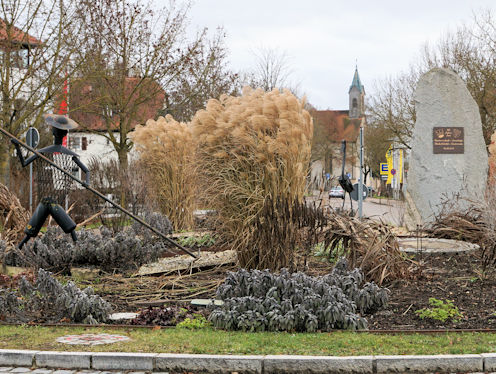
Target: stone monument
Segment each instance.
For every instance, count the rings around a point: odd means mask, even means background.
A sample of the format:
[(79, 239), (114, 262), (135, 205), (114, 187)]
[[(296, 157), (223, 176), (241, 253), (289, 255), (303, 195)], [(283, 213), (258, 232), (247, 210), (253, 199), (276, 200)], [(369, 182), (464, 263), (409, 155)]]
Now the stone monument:
[(459, 196), (464, 199), (459, 200), (461, 210), (468, 199), (480, 200), (484, 197), (487, 179), (488, 159), (478, 107), (460, 77), (450, 69), (434, 68), (420, 77), (415, 93), (416, 121), (412, 136), (410, 161), (407, 185), (407, 214), (411, 227), (412, 223), (423, 224), (431, 222), (441, 210), (443, 201)]

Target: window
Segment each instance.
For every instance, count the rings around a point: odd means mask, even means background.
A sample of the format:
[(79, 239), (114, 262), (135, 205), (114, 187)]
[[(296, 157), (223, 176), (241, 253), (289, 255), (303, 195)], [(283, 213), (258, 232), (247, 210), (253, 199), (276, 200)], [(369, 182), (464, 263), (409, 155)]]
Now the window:
[(83, 150), (87, 150), (87, 143), (88, 145), (87, 137), (82, 137), (81, 148)]
[(112, 117), (113, 115), (113, 111), (111, 106), (107, 105), (104, 105), (102, 109), (102, 114), (103, 116), (107, 116)]
[(19, 56), (22, 61), (22, 65), (25, 69), (26, 68), (29, 66), (29, 49), (25, 48), (26, 49), (21, 49), (19, 52)]
[(24, 48), (22, 49), (14, 49), (10, 51), (10, 56), (12, 67), (18, 68), (20, 69), (24, 69), (28, 68), (29, 64), (29, 49)]
[(352, 108), (355, 108), (353, 109), (357, 108), (358, 104), (357, 99), (355, 98), (353, 98), (352, 103)]
[(69, 136), (69, 148), (75, 150), (81, 150), (81, 138), (76, 136)]

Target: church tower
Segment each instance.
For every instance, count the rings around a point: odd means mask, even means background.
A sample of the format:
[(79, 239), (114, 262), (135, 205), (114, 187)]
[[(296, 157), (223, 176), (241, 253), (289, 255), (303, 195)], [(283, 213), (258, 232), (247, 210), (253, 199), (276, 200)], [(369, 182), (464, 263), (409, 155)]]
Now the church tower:
[(364, 116), (364, 111), (365, 107), (364, 104), (364, 100), (365, 92), (364, 87), (361, 83), (357, 68), (356, 67), (352, 83), (349, 90), (349, 118), (352, 119), (356, 118), (360, 118)]

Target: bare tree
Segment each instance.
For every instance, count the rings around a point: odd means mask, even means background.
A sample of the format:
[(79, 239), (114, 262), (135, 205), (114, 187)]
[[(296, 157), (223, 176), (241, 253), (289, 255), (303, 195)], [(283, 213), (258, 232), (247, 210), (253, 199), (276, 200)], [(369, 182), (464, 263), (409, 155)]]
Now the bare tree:
[[(79, 32), (73, 17), (74, 7), (62, 0), (0, 0), (0, 125), (14, 135), (19, 136), (29, 125), (38, 126), (41, 122), (43, 112), (51, 110), (58, 95), (62, 89), (64, 79), (78, 67), (73, 58), (77, 45), (71, 43), (73, 36)], [(11, 156), (9, 139), (3, 138), (0, 141), (0, 175), (5, 183), (9, 183), (11, 170)]]
[[(151, 4), (144, 4), (138, 0), (82, 0), (79, 9), (79, 16), (84, 26), (84, 38), (86, 42), (81, 49), (81, 57), (85, 62), (81, 75), (79, 93), (90, 90), (91, 94), (86, 96), (73, 110), (87, 116), (92, 115), (95, 122), (104, 124), (105, 136), (113, 145), (118, 155), (120, 168), (126, 170), (128, 163), (128, 153), (133, 145), (128, 135), (137, 124), (143, 124), (148, 118), (154, 118), (159, 114), (173, 113), (183, 120), (192, 115), (211, 95), (218, 96), (225, 91), (229, 94), (236, 75), (228, 73), (224, 74), (226, 53), (222, 45), (222, 31), (210, 42), (205, 28), (189, 41), (186, 36), (187, 14), (190, 7), (189, 2), (178, 5), (175, 0), (170, 0), (167, 7), (156, 11)], [(161, 108), (152, 113), (145, 109)], [(93, 130), (90, 120), (80, 122), (90, 122), (88, 130)]]
[(194, 59), (183, 73), (177, 76), (177, 79), (171, 83), (171, 88), (165, 92), (165, 101), (164, 110), (159, 114), (163, 116), (170, 114), (176, 119), (180, 121), (190, 121), (193, 116), (198, 110), (203, 108), (208, 100), (212, 98), (217, 99), (223, 94), (233, 95), (241, 92), (241, 83), (239, 74), (232, 71), (228, 65), (228, 52), (224, 45), (225, 31), (221, 28), (219, 28), (213, 38), (209, 40), (205, 40), (200, 44)]
[(495, 21), (490, 11), (475, 16), (475, 23), (469, 26), (464, 24), (454, 33), (448, 34), (433, 47), (425, 47), (422, 54), (423, 64), (426, 70), (436, 67), (448, 68), (456, 72), (464, 81), (470, 93), (478, 105), (486, 144), (490, 144), (490, 138), (496, 127), (496, 94), (495, 90), (496, 76), (496, 36)]
[(390, 128), (383, 123), (368, 123), (364, 130), (364, 156), (366, 169), (371, 172), (373, 177), (379, 177), (380, 173), (380, 163), (385, 162), (385, 155), (394, 138), (394, 133)]
[(402, 74), (395, 78), (390, 77), (376, 83), (374, 88), (374, 92), (368, 101), (367, 109), (367, 122), (371, 124), (379, 124), (386, 129), (401, 143), (408, 147), (416, 117), (415, 107), (413, 97), (416, 85), (420, 72), (417, 68), (412, 67), (408, 73)]
[[(281, 89), (286, 88), (293, 92), (289, 78), (292, 72), (289, 62), (288, 56), (286, 52), (281, 52), (278, 50), (263, 47), (254, 52), (255, 60), (255, 67), (253, 71), (249, 72), (246, 78), (248, 84), (253, 87), (257, 88), (261, 88), (266, 91), (271, 91), (274, 89)], [(293, 88), (297, 91), (297, 87)]]
[(496, 21), (491, 11), (486, 11), (474, 16), (474, 24), (461, 25), (455, 32), (448, 33), (432, 46), (426, 43), (419, 56), (419, 63), (411, 67), (409, 71), (400, 75), (396, 78), (388, 78), (378, 82), (374, 92), (369, 100), (369, 122), (380, 123), (393, 133), (396, 139), (408, 147), (416, 117), (413, 96), (416, 84), (421, 74), (435, 67), (449, 68), (457, 73), (466, 84), (469, 91), (476, 102), (479, 108), (485, 141), (489, 145), (491, 135), (496, 129)]

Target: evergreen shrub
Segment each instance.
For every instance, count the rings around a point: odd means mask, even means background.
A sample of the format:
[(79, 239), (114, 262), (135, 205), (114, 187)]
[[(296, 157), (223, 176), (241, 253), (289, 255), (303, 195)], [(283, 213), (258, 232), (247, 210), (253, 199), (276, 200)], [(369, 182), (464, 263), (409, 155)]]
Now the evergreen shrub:
[(329, 275), (313, 277), (300, 272), (290, 274), (285, 268), (278, 275), (268, 271), (253, 270), (249, 271), (242, 269), (236, 272), (230, 272), (225, 281), (217, 290), (217, 297), (224, 301), (224, 305), (213, 310), (209, 318), (215, 327), (230, 330), (257, 331), (293, 331), (300, 332), (329, 331), (335, 329), (348, 329), (355, 330), (367, 328), (367, 322), (363, 315), (367, 313), (372, 313), (386, 304), (388, 299), (387, 289), (380, 288), (374, 283), (364, 283), (363, 274), (358, 268), (348, 272), (346, 260), (341, 259)]

